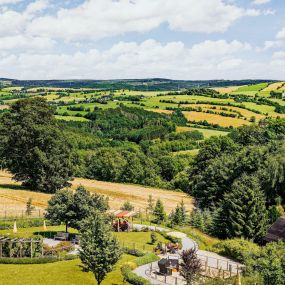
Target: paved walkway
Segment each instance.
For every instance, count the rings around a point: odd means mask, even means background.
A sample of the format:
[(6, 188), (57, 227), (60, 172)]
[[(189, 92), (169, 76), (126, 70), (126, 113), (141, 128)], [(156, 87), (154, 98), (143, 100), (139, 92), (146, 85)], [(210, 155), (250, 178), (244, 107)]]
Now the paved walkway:
[[(193, 240), (186, 236), (181, 239), (182, 245), (182, 250), (193, 249), (193, 248), (197, 250), (197, 254), (199, 258), (203, 261), (207, 262), (208, 266), (214, 268), (218, 268), (224, 270), (228, 270), (231, 266), (233, 273), (238, 268), (242, 267), (242, 264), (236, 262), (230, 259), (220, 255), (213, 252), (206, 251), (202, 250), (198, 250), (198, 244)], [(148, 280), (154, 284), (166, 284), (164, 283), (149, 277), (145, 272), (150, 269), (150, 264), (146, 264), (135, 269), (134, 272), (138, 275)], [(144, 227), (147, 227), (153, 230), (157, 229), (158, 230), (168, 232), (171, 234), (170, 230), (160, 227), (150, 226), (138, 224), (134, 224), (134, 227), (140, 229)], [(153, 265), (155, 267), (159, 267), (156, 261)], [(183, 236), (185, 235), (179, 232), (175, 232)]]

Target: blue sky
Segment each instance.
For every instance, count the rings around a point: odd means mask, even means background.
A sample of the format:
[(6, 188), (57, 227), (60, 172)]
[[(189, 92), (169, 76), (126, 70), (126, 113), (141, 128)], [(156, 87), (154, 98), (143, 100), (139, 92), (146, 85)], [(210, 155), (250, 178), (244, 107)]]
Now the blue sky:
[(96, 79), (141, 78), (160, 77), (176, 79), (234, 79), (257, 78), (285, 80), (285, 0), (133, 0), (16, 0), (0, 0), (0, 77), (24, 79), (68, 79), (77, 78)]

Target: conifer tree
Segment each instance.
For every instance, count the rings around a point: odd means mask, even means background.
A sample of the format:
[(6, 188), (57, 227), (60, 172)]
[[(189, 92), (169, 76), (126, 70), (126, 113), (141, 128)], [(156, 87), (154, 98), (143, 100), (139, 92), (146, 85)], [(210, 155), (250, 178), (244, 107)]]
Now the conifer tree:
[(95, 212), (92, 216), (84, 221), (81, 233), (80, 243), (81, 247), (80, 254), (80, 258), (83, 264), (85, 269), (93, 273), (97, 281), (98, 285), (100, 285), (105, 278), (107, 273), (111, 272), (115, 264), (117, 263), (121, 256), (121, 250), (119, 244), (117, 240), (112, 234), (109, 226), (104, 216), (98, 212)]
[(165, 220), (166, 214), (164, 210), (164, 207), (162, 201), (159, 199), (158, 199), (155, 206), (153, 213), (153, 214), (155, 217), (155, 221), (158, 223), (160, 223)]
[(236, 180), (233, 184), (230, 192), (224, 195), (224, 199), (221, 204), (221, 209), (220, 209), (217, 222), (220, 228), (220, 235), (224, 235), (221, 237), (229, 238), (240, 237), (253, 240), (257, 240), (264, 236), (268, 222), (268, 217), (265, 202), (265, 198), (260, 187), (259, 182), (256, 176), (243, 174), (240, 178)]

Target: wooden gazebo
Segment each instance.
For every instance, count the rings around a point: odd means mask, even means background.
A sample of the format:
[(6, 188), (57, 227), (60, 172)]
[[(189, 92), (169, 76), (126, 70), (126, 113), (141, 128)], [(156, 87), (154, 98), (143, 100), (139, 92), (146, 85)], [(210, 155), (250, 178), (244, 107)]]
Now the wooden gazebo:
[[(130, 231), (131, 228), (133, 228), (133, 217), (137, 214), (135, 211), (119, 210), (111, 210), (107, 212), (109, 213), (109, 214), (116, 218), (116, 221), (112, 220), (112, 225), (114, 230), (118, 232), (123, 231)], [(131, 221), (131, 222), (128, 221), (132, 220)]]

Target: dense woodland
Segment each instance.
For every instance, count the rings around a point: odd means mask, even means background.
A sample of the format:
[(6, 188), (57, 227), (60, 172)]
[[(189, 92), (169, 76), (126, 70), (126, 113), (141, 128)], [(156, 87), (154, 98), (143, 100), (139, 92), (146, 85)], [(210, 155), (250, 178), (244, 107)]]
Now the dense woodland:
[(143, 91), (164, 91), (182, 89), (187, 89), (195, 87), (213, 87), (234, 86), (238, 86), (268, 82), (268, 80), (199, 80), (195, 81), (187, 80), (174, 80), (159, 78), (143, 79), (121, 80), (19, 80), (0, 78), (0, 85), (6, 86), (13, 85), (13, 86), (36, 87), (40, 86), (43, 87), (75, 88), (90, 88), (107, 89), (114, 90), (125, 89)]

